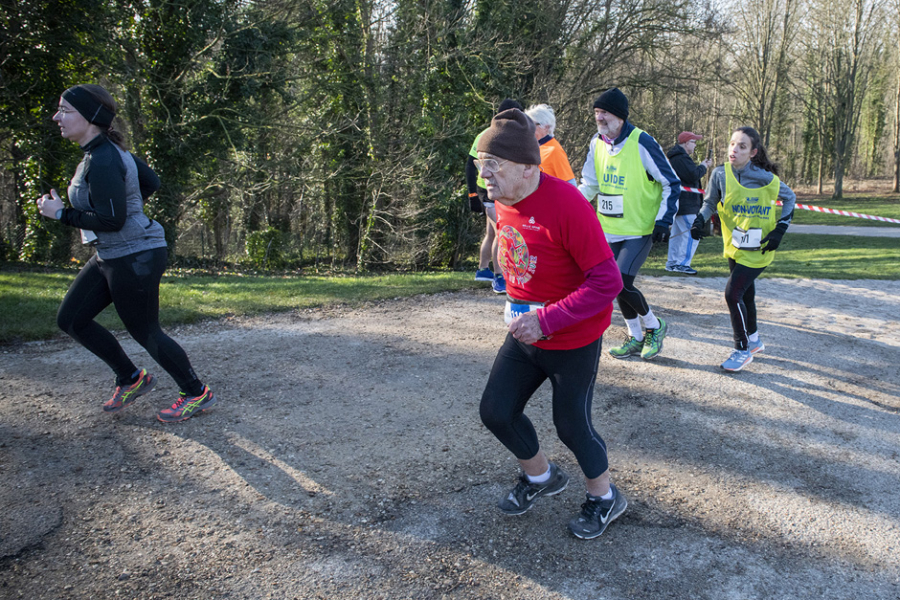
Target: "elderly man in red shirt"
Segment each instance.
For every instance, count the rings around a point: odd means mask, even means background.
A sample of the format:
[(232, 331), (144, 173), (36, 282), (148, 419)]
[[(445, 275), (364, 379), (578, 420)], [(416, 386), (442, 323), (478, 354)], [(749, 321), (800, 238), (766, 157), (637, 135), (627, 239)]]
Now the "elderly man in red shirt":
[(567, 523), (570, 531), (582, 540), (598, 537), (628, 507), (626, 498), (610, 481), (606, 444), (591, 424), (591, 408), (603, 333), (609, 327), (613, 300), (623, 287), (620, 272), (592, 207), (574, 186), (540, 172), (540, 151), (533, 122), (520, 110), (510, 109), (495, 116), (489, 129), (481, 137), (477, 145), (479, 171), (486, 184), (488, 197), (497, 204), (499, 259), (507, 284), (506, 318), (509, 332), (497, 355), (480, 404), (482, 423), (518, 458), (522, 471), (517, 484), (497, 504), (505, 514), (518, 515), (528, 511), (539, 497), (557, 494), (567, 487), (569, 476), (544, 454), (532, 423), (523, 412), (529, 398), (547, 378), (553, 386), (553, 418), (559, 437), (573, 453), (586, 479), (587, 497), (580, 513)]

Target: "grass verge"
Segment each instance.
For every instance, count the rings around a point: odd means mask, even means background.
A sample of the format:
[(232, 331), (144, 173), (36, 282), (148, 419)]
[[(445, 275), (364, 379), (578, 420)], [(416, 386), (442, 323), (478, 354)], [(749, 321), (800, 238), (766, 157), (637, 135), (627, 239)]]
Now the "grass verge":
[[(775, 277), (813, 279), (835, 279), (848, 280), (865, 279), (900, 280), (900, 238), (866, 237), (830, 235), (826, 236), (792, 234), (789, 230), (784, 238), (772, 264), (764, 271), (761, 277)], [(722, 237), (707, 237), (702, 240), (691, 264), (698, 272), (698, 276), (725, 277), (729, 275), (727, 260), (723, 255)], [(664, 270), (667, 256), (666, 244), (658, 244), (653, 247), (647, 261), (641, 271), (642, 275), (672, 275)]]
[[(485, 289), (486, 284), (473, 282), (471, 272), (445, 272), (383, 275), (359, 277), (278, 275), (202, 274), (174, 270), (164, 277), (160, 288), (161, 322), (164, 327), (233, 315), (254, 315), (341, 304), (358, 304), (362, 302), (474, 288)], [(860, 279), (900, 280), (900, 239), (875, 237), (792, 235), (789, 231), (771, 266), (763, 273), (763, 277), (855, 280)], [(77, 272), (71, 269), (55, 270), (8, 265), (0, 268), (0, 344), (50, 338), (60, 334), (55, 322), (56, 310)], [(722, 250), (721, 238), (709, 237), (702, 241), (691, 265), (704, 277), (727, 277), (728, 269)], [(665, 272), (666, 244), (657, 244), (641, 271), (641, 275), (687, 277)], [(124, 329), (114, 310), (108, 307), (97, 319), (102, 325), (117, 330)]]
[[(253, 315), (340, 304), (358, 304), (363, 302), (473, 288), (484, 288), (486, 284), (474, 282), (470, 272), (447, 272), (348, 277), (254, 275), (199, 275), (175, 271), (163, 277), (160, 289), (161, 319), (162, 327), (233, 315)], [(46, 339), (59, 334), (55, 316), (60, 303), (77, 272), (73, 270), (61, 270), (6, 268), (0, 271), (0, 344), (18, 341)], [(103, 326), (117, 330), (125, 329), (114, 310), (109, 306), (97, 319)]]

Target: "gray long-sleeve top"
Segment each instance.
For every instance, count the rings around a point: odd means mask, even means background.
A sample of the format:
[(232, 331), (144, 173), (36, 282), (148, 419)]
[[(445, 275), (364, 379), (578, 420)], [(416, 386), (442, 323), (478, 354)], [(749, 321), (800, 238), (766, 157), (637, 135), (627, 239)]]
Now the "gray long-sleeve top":
[[(724, 166), (718, 166), (712, 172), (700, 212), (700, 216), (707, 222), (712, 215), (717, 213), (717, 204), (724, 199), (726, 176)], [(733, 173), (737, 181), (743, 186), (751, 189), (763, 187), (771, 183), (774, 175), (751, 162), (740, 170), (733, 168)], [(795, 193), (781, 180), (778, 196), (782, 203), (782, 211), (778, 223), (787, 225), (791, 223), (796, 202)]]

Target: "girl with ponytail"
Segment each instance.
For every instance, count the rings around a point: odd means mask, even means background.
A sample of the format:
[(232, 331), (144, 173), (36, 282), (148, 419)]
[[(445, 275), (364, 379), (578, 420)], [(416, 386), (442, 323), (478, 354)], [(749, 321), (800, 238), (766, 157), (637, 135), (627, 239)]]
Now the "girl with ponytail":
[[(712, 215), (718, 213), (722, 224), (724, 253), (728, 261), (731, 274), (726, 284), (725, 297), (731, 316), (734, 340), (734, 350), (721, 366), (725, 371), (738, 371), (753, 361), (753, 356), (766, 348), (758, 334), (755, 298), (755, 280), (771, 262), (792, 219), (796, 199), (794, 192), (778, 178), (778, 165), (770, 159), (757, 131), (751, 127), (740, 127), (734, 130), (729, 146), (728, 161), (725, 165), (717, 167), (712, 172), (703, 205), (691, 229), (691, 236), (697, 240), (703, 237), (706, 223)], [(782, 201), (781, 217), (776, 216), (776, 200)]]

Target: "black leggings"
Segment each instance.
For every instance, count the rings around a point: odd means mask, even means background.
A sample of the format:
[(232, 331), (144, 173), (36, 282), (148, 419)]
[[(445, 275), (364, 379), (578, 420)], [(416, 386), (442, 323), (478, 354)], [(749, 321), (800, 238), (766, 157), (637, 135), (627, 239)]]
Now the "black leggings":
[(632, 320), (649, 313), (650, 309), (643, 294), (634, 285), (634, 281), (639, 270), (646, 260), (649, 254), (652, 245), (651, 236), (647, 235), (640, 238), (609, 243), (612, 250), (623, 279), (623, 288), (617, 297), (617, 302), (623, 317), (627, 320)]
[(749, 334), (757, 332), (757, 312), (755, 302), (755, 280), (766, 268), (753, 268), (739, 264), (729, 257), (728, 262), (731, 273), (725, 288), (725, 299), (729, 309), (733, 331), (735, 349), (746, 351), (749, 347)]
[(538, 437), (532, 423), (524, 413), (525, 406), (532, 395), (546, 379), (550, 379), (553, 391), (553, 419), (559, 438), (574, 454), (586, 477), (590, 479), (598, 477), (608, 470), (606, 444), (592, 426), (591, 407), (602, 342), (602, 338), (581, 348), (569, 350), (546, 350), (520, 343), (508, 334), (496, 357), (486, 388), (481, 399), (480, 412), (483, 423), (518, 459), (527, 460), (536, 457), (540, 448)]
[(93, 319), (112, 302), (128, 332), (175, 381), (182, 392), (192, 395), (202, 394), (202, 386), (192, 368), (186, 353), (178, 344), (162, 331), (159, 324), (159, 284), (167, 262), (167, 248), (160, 248), (140, 252), (120, 258), (103, 260), (95, 254), (80, 272), (69, 289), (58, 311), (57, 322), (61, 329), (110, 366), (117, 378), (117, 385), (130, 383), (137, 368), (124, 351), (115, 336)]

